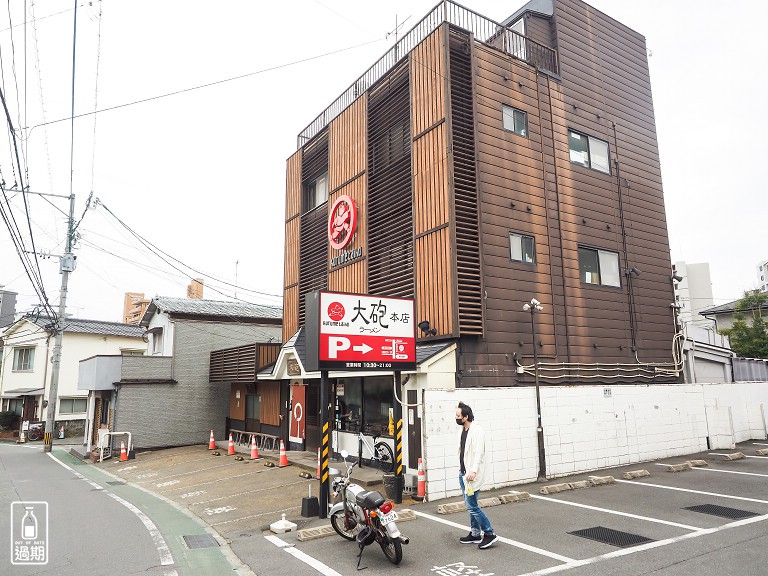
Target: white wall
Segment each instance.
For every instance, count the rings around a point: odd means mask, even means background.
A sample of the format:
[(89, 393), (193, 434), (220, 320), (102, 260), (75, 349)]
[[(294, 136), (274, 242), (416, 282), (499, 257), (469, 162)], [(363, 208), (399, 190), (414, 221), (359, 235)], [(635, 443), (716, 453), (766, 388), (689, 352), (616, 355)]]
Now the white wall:
[[(763, 383), (717, 383), (713, 384), (547, 387), (541, 389), (542, 419), (545, 437), (547, 475), (551, 478), (603, 468), (684, 455), (707, 450), (707, 437), (712, 449), (732, 449), (740, 440), (767, 438), (768, 387)], [(535, 480), (538, 474), (538, 454), (536, 432), (535, 389), (525, 387), (425, 391), (423, 439), (428, 499), (435, 499), (460, 495), (458, 484), (458, 427), (455, 422), (455, 409), (460, 399), (472, 407), (477, 421), (486, 431), (486, 489)]]

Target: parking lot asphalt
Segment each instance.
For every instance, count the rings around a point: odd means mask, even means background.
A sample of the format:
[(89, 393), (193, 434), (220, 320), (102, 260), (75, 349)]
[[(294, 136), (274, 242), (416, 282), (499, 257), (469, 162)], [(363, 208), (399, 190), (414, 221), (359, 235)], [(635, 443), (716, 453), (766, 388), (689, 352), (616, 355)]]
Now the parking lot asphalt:
[[(526, 491), (531, 498), (522, 502), (491, 506), (485, 510), (501, 539), (490, 550), (480, 550), (475, 546), (460, 546), (457, 539), (469, 531), (467, 511), (440, 515), (437, 507), (462, 500), (457, 498), (425, 503), (406, 502), (403, 506), (415, 511), (415, 520), (400, 523), (400, 530), (412, 539), (398, 568), (390, 564), (374, 544), (365, 550), (361, 563), (375, 573), (397, 569), (399, 574), (454, 576), (465, 574), (543, 575), (564, 572), (574, 575), (650, 574), (668, 576), (690, 574), (694, 569), (698, 576), (768, 574), (768, 564), (760, 552), (768, 542), (768, 457), (755, 456), (756, 449), (768, 447), (768, 442), (755, 441), (741, 444), (734, 451), (715, 451), (561, 478), (544, 484), (531, 484), (481, 492), (480, 499)], [(227, 540), (235, 554), (256, 573), (327, 574), (356, 574), (358, 546), (333, 535), (306, 541), (299, 540), (297, 531), (276, 535), (264, 530), (284, 514), (301, 529), (329, 525), (328, 520), (301, 517), (301, 500), (311, 489), (316, 496), (318, 481), (301, 478), (299, 466), (269, 468), (261, 461), (236, 461), (230, 456), (214, 456), (202, 445), (140, 453), (135, 460), (119, 463), (110, 460), (97, 466), (133, 484), (160, 495), (195, 514)], [(545, 495), (540, 493), (541, 486), (582, 481), (594, 475), (612, 475), (615, 483)], [(578, 536), (578, 531), (601, 528), (622, 532), (619, 538), (647, 538), (643, 543), (623, 547)], [(667, 471), (668, 465), (692, 459), (704, 460), (708, 465), (674, 473)], [(651, 476), (628, 480), (622, 478), (626, 471), (645, 469)], [(709, 504), (709, 510), (732, 515), (731, 519), (689, 509)], [(748, 457), (730, 462), (722, 454), (741, 451)]]

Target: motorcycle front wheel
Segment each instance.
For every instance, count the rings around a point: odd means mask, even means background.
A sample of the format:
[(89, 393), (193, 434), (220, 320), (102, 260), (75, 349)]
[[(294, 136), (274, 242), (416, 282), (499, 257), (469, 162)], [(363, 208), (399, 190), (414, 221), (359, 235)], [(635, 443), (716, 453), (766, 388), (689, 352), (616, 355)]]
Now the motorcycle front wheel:
[(345, 515), (344, 510), (340, 510), (331, 515), (331, 524), (336, 532), (343, 538), (351, 541), (355, 540), (356, 536), (360, 529), (360, 525), (358, 523), (352, 510), (348, 510)]
[(392, 539), (384, 532), (381, 536), (379, 542), (385, 555), (390, 562), (396, 565), (400, 563), (402, 559), (402, 544), (399, 539)]

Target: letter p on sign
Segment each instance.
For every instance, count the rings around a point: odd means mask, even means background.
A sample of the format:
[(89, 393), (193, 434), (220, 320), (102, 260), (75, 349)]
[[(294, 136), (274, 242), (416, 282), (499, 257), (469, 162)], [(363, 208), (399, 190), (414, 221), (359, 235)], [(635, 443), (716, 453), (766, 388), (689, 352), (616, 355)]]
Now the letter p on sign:
[(328, 340), (328, 354), (329, 358), (338, 358), (337, 352), (347, 350), (350, 348), (351, 344), (350, 340), (347, 338), (339, 336), (331, 336)]

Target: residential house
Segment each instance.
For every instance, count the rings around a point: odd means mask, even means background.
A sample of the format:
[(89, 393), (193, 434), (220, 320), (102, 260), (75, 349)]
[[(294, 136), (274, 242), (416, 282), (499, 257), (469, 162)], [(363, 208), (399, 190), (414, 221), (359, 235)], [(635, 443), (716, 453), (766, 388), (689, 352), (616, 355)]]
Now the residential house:
[[(17, 293), (3, 290), (0, 290), (0, 331), (14, 322), (15, 318), (16, 299)], [(3, 342), (0, 338), (0, 367), (2, 366), (3, 352)], [(2, 409), (1, 404), (0, 409)]]
[[(682, 382), (682, 362), (672, 349), (677, 331), (667, 228), (645, 39), (642, 35), (579, 0), (533, 0), (500, 23), (450, 2), (441, 2), (298, 135), (298, 150), (287, 160), (283, 338), (282, 354), (268, 377), (287, 381), (306, 401), (305, 415), (319, 414), (320, 373), (305, 370), (306, 298), (319, 290), (413, 299), (419, 326), (417, 354), (429, 347), (400, 391), (388, 372), (329, 372), (331, 405), (354, 405), (349, 432), (336, 417), (335, 446), (356, 445), (355, 432), (388, 433), (382, 422), (398, 398), (408, 403), (404, 449), (411, 467), (422, 450), (421, 418), (431, 417), (429, 441), (438, 443), (454, 407), (436, 401), (429, 416), (425, 395), (438, 388), (461, 391), (470, 399), (481, 390), (507, 390), (504, 402), (525, 392), (526, 411), (536, 377), (546, 386), (604, 383), (638, 384)], [(487, 403), (489, 411), (497, 409), (500, 423), (511, 418), (506, 403)], [(528, 463), (529, 452), (504, 457)], [(506, 469), (498, 472), (501, 482), (517, 474)], [(535, 297), (543, 309), (523, 307)]]
[(750, 324), (750, 318), (752, 314), (768, 314), (768, 303), (763, 303), (760, 309), (753, 309), (739, 310), (737, 307), (740, 301), (739, 299), (728, 303), (707, 308), (701, 311), (701, 315), (709, 319), (714, 322), (716, 330), (719, 330), (732, 328), (735, 320), (735, 314), (742, 314), (746, 322)]
[[(38, 315), (27, 315), (12, 324), (3, 334), (4, 347), (4, 361), (0, 373), (0, 396), (3, 400), (3, 406), (19, 413), (24, 421), (46, 420), (51, 380), (51, 358), (55, 340), (50, 317)], [(143, 339), (144, 329), (135, 325), (95, 320), (67, 318), (62, 321), (63, 330), (56, 411), (57, 422), (66, 424), (67, 433), (81, 433), (85, 428), (87, 413), (87, 394), (78, 389), (78, 368), (80, 359), (99, 354), (117, 355), (130, 354), (143, 354), (147, 346)]]
[(257, 342), (280, 344), (282, 308), (248, 303), (164, 297), (154, 297), (139, 324), (147, 332), (148, 352), (146, 357), (95, 356), (82, 361), (80, 367), (79, 389), (90, 397), (89, 414), (94, 425), (87, 433), (86, 442), (89, 447), (98, 443), (100, 431), (131, 432), (134, 446), (143, 448), (185, 445), (207, 442), (212, 428), (218, 438), (223, 438), (228, 414), (231, 390), (218, 384), (212, 385), (209, 375), (210, 353), (214, 350)]

